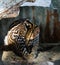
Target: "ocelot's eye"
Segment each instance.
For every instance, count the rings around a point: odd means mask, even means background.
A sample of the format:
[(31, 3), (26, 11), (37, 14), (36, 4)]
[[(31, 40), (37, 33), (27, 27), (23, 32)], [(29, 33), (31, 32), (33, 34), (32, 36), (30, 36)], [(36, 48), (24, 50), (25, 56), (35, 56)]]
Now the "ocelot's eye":
[(31, 24), (27, 24), (27, 27), (31, 28)]

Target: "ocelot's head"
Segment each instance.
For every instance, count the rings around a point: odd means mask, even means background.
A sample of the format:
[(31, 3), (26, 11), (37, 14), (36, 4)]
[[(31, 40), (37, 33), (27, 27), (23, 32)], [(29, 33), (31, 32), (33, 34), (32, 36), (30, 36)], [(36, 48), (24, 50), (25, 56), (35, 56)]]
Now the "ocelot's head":
[(35, 38), (37, 34), (38, 34), (40, 30), (39, 31), (39, 27), (35, 27), (37, 26), (35, 25), (32, 23), (31, 23), (29, 19), (21, 19), (14, 21), (10, 26), (9, 28), (11, 29), (9, 30), (7, 36), (7, 40), (8, 44), (16, 43), (16, 42), (20, 35), (20, 37), (22, 37), (27, 41), (28, 41)]

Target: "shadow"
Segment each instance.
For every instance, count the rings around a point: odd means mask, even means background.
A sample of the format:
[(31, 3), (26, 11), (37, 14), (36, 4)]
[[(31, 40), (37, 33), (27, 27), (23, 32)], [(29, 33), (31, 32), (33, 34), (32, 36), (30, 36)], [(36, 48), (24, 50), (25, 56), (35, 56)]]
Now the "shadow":
[(9, 27), (11, 24), (15, 19), (16, 18), (4, 18), (0, 20), (0, 44), (3, 44), (4, 43), (4, 39), (8, 31)]
[[(4, 18), (0, 20), (0, 47), (4, 45), (4, 39), (8, 31), (9, 27), (11, 24), (15, 19), (16, 18)], [(1, 58), (2, 56), (3, 50), (0, 50), (0, 60), (1, 62)], [(3, 46), (3, 48), (4, 48), (4, 47)]]
[(60, 65), (60, 60), (55, 60), (54, 63), (54, 65)]

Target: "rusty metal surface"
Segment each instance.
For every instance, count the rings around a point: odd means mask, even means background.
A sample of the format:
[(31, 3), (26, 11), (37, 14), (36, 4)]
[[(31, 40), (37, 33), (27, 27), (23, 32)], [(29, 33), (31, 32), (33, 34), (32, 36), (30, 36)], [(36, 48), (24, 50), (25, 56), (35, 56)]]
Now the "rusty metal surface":
[(20, 13), (18, 17), (21, 18), (29, 18), (31, 21), (32, 22), (38, 25), (40, 25), (40, 23), (44, 25), (42, 26), (45, 26), (46, 18), (46, 13), (47, 9), (50, 9), (46, 7), (47, 8), (41, 7), (37, 7), (33, 6), (31, 7), (27, 6), (25, 7), (20, 7)]

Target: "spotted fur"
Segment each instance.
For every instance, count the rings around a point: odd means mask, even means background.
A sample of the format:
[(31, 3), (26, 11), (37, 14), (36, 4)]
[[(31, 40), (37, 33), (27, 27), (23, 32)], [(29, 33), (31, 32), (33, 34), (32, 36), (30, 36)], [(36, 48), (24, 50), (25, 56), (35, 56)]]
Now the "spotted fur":
[[(17, 55), (23, 57), (31, 53), (33, 45), (31, 45), (28, 43), (27, 45), (26, 41), (33, 40), (39, 32), (39, 28), (37, 27), (38, 28), (34, 29), (38, 31), (31, 32), (34, 28), (33, 29), (33, 24), (27, 19), (21, 20), (23, 19), (19, 19), (19, 20), (13, 22), (12, 25), (11, 25), (6, 37), (5, 38), (5, 45), (10, 45), (10, 43), (13, 47), (12, 46), (12, 51)], [(35, 27), (36, 27), (36, 26), (35, 25)], [(28, 47), (28, 45), (29, 45), (29, 46)]]

